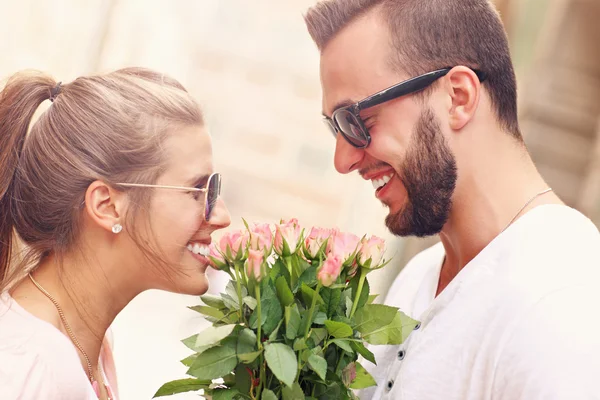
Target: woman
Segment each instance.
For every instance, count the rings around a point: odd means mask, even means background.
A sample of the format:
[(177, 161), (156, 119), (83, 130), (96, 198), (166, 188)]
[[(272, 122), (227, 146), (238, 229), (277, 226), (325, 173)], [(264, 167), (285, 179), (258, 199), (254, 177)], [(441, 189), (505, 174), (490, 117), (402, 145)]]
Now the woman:
[[(63, 85), (40, 73), (19, 73), (10, 78), (0, 95), (0, 384), (2, 399), (117, 399), (116, 382), (106, 332), (117, 314), (138, 294), (149, 289), (160, 289), (185, 294), (200, 295), (209, 288), (205, 273), (208, 263), (206, 256), (212, 233), (229, 225), (230, 217), (220, 195), (220, 175), (213, 173), (211, 140), (204, 127), (202, 114), (197, 104), (177, 81), (151, 70), (132, 68), (98, 76), (80, 77), (71, 83)], [(53, 102), (29, 128), (33, 115), (45, 99)]]

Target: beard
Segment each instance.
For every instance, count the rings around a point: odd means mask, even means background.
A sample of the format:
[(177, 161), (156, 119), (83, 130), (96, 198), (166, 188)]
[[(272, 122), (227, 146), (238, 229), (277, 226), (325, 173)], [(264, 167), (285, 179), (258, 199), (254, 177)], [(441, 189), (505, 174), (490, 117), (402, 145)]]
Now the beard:
[(411, 236), (424, 237), (438, 234), (448, 220), (452, 204), (452, 197), (455, 189), (457, 178), (457, 171), (456, 160), (441, 131), (439, 123), (431, 109), (426, 109), (421, 114), (401, 168), (397, 169), (399, 177), (407, 191), (408, 200), (405, 206), (397, 212), (391, 213), (386, 217), (385, 223), (391, 233), (400, 236)]

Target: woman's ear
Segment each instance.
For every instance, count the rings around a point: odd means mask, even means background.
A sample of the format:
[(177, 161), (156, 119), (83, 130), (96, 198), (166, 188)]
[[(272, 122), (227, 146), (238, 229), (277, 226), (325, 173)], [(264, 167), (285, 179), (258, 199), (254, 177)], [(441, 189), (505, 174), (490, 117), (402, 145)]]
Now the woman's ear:
[(448, 89), (452, 103), (449, 112), (449, 117), (450, 127), (454, 130), (459, 130), (465, 127), (473, 118), (479, 102), (479, 98), (481, 90), (481, 84), (476, 74), (470, 68), (460, 66), (452, 69), (447, 75)]
[(90, 184), (85, 194), (85, 208), (88, 215), (92, 221), (105, 230), (117, 233), (122, 229), (122, 221), (125, 210), (125, 197), (124, 193), (115, 190), (102, 181), (97, 180)]

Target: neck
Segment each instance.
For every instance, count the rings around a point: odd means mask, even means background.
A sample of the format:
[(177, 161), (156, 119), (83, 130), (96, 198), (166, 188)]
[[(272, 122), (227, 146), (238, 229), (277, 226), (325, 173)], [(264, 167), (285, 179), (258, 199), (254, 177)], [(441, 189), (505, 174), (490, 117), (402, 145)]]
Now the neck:
[[(106, 260), (100, 261), (93, 257), (84, 263), (71, 257), (66, 257), (60, 264), (55, 257), (49, 256), (41, 262), (32, 275), (39, 285), (51, 295), (59, 305), (74, 335), (89, 359), (93, 369), (96, 369), (102, 344), (107, 330), (119, 312), (139, 293), (128, 288), (108, 278), (115, 275), (111, 273), (117, 265)], [(20, 286), (20, 290), (32, 295), (34, 299), (44, 303), (44, 308), (38, 308), (37, 316), (48, 320), (67, 335), (67, 331), (62, 320), (56, 318), (58, 313), (53, 303), (27, 279)], [(80, 354), (83, 366), (87, 365), (85, 358)], [(105, 251), (98, 254), (107, 254)]]
[(457, 157), (459, 171), (463, 172), (458, 179), (451, 212), (449, 218), (440, 235), (446, 254), (445, 260), (441, 271), (438, 289), (438, 295), (460, 271), (514, 220), (519, 218), (532, 208), (542, 204), (562, 204), (561, 200), (552, 192), (539, 194), (549, 188), (539, 174), (523, 145), (505, 135), (498, 140), (489, 144), (489, 148), (481, 148), (475, 153), (472, 148), (469, 157)]

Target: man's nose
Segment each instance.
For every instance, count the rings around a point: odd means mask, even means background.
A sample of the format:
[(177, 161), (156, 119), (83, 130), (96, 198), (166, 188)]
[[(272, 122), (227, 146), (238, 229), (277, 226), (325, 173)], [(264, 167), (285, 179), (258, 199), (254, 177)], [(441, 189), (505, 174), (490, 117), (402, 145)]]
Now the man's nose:
[(359, 149), (353, 146), (339, 133), (336, 138), (336, 147), (334, 157), (334, 164), (337, 171), (341, 174), (347, 174), (355, 170), (364, 156), (364, 149)]

